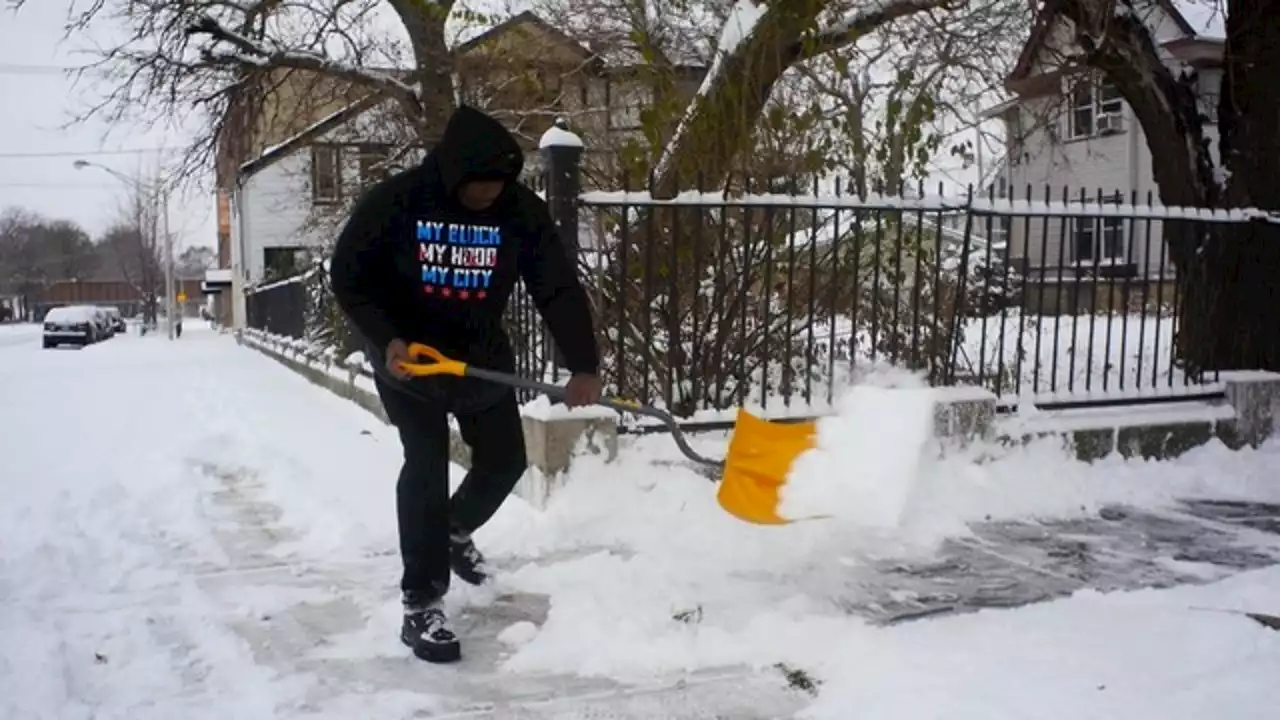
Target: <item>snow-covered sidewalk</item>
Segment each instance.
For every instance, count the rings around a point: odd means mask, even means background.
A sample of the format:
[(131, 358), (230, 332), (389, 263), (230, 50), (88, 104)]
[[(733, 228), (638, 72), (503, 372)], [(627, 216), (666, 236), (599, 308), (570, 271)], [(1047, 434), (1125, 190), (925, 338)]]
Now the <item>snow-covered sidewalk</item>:
[[(545, 512), (512, 498), (477, 538), (504, 571), (492, 590), (459, 587), (449, 599), (464, 639), (465, 662), (453, 667), (424, 666), (398, 644), (393, 490), (400, 454), (394, 435), (376, 419), (261, 355), (193, 323), (180, 341), (123, 336), (80, 351), (41, 351), (37, 343), (0, 346), (0, 718), (400, 718), (417, 717), (854, 718), (1271, 718), (1280, 702), (1280, 634), (1229, 610), (1280, 613), (1280, 507), (1256, 504), (1280, 501), (1280, 445), (1235, 454), (1215, 444), (1165, 464), (1113, 460), (1086, 467), (1045, 446), (1012, 451), (984, 466), (958, 459), (929, 468), (914, 482), (907, 520), (895, 533), (820, 522), (765, 529), (737, 523), (718, 510), (706, 479), (667, 463), (675, 457), (666, 437), (648, 437), (625, 449), (614, 467), (584, 459)], [(1192, 583), (1200, 585), (1102, 594), (1101, 590)], [(1181, 503), (1179, 497), (1214, 498), (1235, 503)], [(997, 608), (1052, 597), (1060, 598), (1013, 610)]]

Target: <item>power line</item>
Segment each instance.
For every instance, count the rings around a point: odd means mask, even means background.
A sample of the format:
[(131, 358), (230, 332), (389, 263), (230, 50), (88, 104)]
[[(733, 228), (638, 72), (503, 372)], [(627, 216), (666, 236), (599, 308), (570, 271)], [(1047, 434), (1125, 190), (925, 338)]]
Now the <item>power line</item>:
[(73, 72), (81, 68), (44, 65), (38, 65), (16, 64), (0, 63), (0, 75), (44, 75), (63, 74)]
[(66, 151), (34, 152), (0, 152), (0, 159), (45, 158), (93, 156), (123, 155), (157, 153), (169, 152), (184, 149), (180, 147), (170, 146), (171, 147), (137, 148), (110, 150)]
[(60, 183), (16, 183), (0, 182), (0, 188), (40, 188), (44, 189), (85, 188), (111, 188), (118, 187), (118, 183), (82, 183), (78, 184)]

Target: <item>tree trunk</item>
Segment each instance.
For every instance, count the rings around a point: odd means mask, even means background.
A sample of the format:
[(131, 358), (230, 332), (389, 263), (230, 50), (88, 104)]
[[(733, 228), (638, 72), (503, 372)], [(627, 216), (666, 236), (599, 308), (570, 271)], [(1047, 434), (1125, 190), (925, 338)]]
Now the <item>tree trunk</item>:
[(415, 121), (415, 129), (421, 141), (429, 147), (440, 137), (455, 106), (453, 79), (454, 62), (445, 40), (445, 25), (453, 2), (432, 3), (419, 0), (388, 0), (402, 22), (409, 37), (416, 68), (413, 79), (419, 87), (419, 107), (405, 109), (409, 117)]
[[(1274, 214), (1249, 223), (1218, 224), (1210, 227), (1203, 252), (1190, 262), (1179, 283), (1185, 299), (1180, 317), (1179, 352), (1190, 368), (1210, 370), (1253, 369), (1280, 370), (1280, 308), (1275, 287), (1280, 277), (1280, 227)], [(1280, 77), (1280, 23), (1275, 22), (1280, 0), (1235, 0), (1228, 11), (1226, 57), (1218, 111), (1221, 150), (1227, 180), (1224, 197), (1229, 206), (1280, 212), (1280, 97), (1275, 78)]]

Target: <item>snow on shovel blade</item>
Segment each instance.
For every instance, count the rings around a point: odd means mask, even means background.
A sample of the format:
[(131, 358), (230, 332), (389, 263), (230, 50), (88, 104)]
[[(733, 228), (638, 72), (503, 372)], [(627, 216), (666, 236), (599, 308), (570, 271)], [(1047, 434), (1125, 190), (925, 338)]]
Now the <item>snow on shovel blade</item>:
[(717, 496), (719, 504), (731, 514), (747, 522), (769, 525), (784, 524), (795, 521), (779, 515), (780, 490), (786, 481), (792, 464), (798, 456), (816, 445), (817, 431), (816, 422), (779, 423), (762, 419), (740, 408), (735, 423)]

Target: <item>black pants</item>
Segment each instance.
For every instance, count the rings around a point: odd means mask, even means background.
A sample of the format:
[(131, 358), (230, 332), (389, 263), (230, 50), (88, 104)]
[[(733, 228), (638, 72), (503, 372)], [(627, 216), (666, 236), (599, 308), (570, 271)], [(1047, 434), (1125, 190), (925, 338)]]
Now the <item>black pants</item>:
[[(403, 563), (402, 590), (433, 598), (442, 597), (449, 589), (451, 574), (449, 558), (451, 532), (471, 533), (488, 521), (505, 500), (527, 467), (522, 425), (514, 391), (506, 390), (477, 405), (473, 394), (464, 399), (459, 392), (468, 389), (452, 378), (439, 378), (435, 385), (423, 384), (413, 390), (421, 395), (416, 396), (378, 377), (376, 385), (389, 419), (398, 429), (405, 459), (397, 484), (397, 509), (400, 551)], [(452, 498), (449, 491), (449, 433), (448, 415), (456, 417), (463, 440), (471, 449), (471, 469)]]

